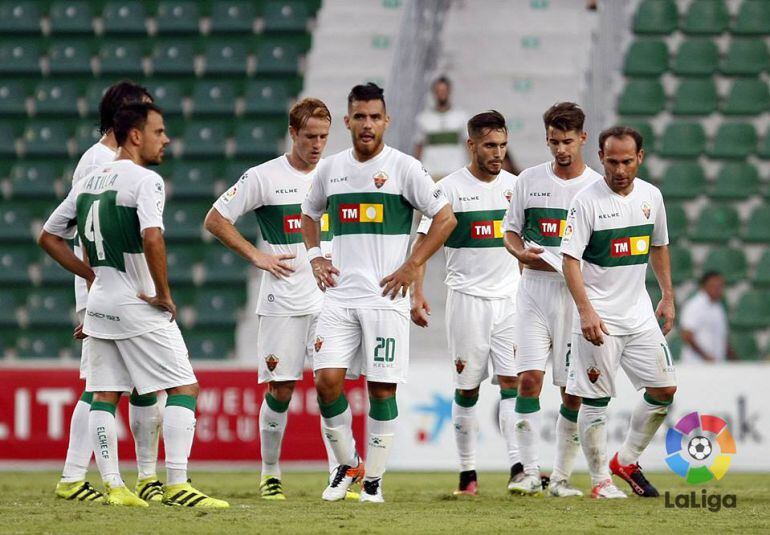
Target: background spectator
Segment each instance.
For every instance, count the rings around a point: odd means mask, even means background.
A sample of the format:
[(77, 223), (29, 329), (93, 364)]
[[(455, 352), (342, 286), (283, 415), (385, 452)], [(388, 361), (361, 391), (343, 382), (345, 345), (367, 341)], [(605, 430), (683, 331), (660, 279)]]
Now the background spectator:
[(723, 361), (727, 358), (734, 359), (735, 355), (728, 344), (728, 322), (725, 307), (722, 301), (725, 283), (724, 279), (719, 272), (709, 271), (702, 276), (700, 282), (700, 288), (684, 305), (681, 312), (680, 329), (684, 345), (682, 352), (682, 362), (710, 361)]

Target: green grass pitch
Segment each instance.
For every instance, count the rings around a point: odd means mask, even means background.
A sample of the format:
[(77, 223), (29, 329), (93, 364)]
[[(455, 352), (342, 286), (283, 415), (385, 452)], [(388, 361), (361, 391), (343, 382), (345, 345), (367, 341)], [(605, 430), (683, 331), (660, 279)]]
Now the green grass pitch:
[[(603, 501), (579, 499), (526, 498), (509, 496), (505, 490), (508, 475), (501, 473), (479, 473), (480, 497), (458, 499), (450, 495), (457, 482), (456, 473), (388, 473), (383, 487), (387, 504), (379, 505), (352, 502), (324, 503), (319, 498), (325, 484), (325, 474), (318, 472), (290, 472), (284, 474), (285, 502), (266, 502), (258, 499), (258, 474), (239, 472), (193, 472), (193, 484), (204, 492), (231, 501), (231, 510), (209, 511), (152, 505), (149, 509), (127, 509), (63, 501), (54, 497), (53, 490), (58, 478), (57, 472), (0, 472), (0, 533), (60, 533), (87, 534), (152, 533), (156, 534), (231, 533), (457, 533), (499, 533), (512, 531), (590, 533), (606, 531), (671, 535), (681, 533), (770, 533), (770, 477), (766, 474), (729, 473), (722, 481), (702, 487), (690, 486), (672, 474), (651, 474), (650, 478), (662, 493), (689, 494), (694, 491), (697, 499), (701, 500), (701, 489), (706, 488), (709, 494), (736, 495), (736, 507), (713, 512), (702, 509), (666, 509), (664, 498)], [(586, 475), (576, 475), (573, 482), (581, 489), (589, 488)], [(130, 486), (135, 480), (133, 474), (125, 473)], [(93, 471), (89, 476), (94, 484), (99, 478)]]

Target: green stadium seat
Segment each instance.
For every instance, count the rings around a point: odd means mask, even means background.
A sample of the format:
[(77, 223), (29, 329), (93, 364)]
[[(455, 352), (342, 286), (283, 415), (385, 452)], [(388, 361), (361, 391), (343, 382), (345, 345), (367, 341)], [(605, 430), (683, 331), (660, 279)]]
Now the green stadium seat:
[(672, 282), (675, 284), (686, 282), (692, 279), (693, 271), (693, 262), (691, 253), (689, 248), (672, 245), (669, 248), (671, 262)]
[(737, 79), (734, 81), (728, 96), (721, 108), (722, 115), (760, 115), (770, 108), (770, 94), (766, 81), (758, 79)]
[(625, 115), (655, 115), (663, 110), (665, 106), (666, 98), (662, 84), (658, 80), (636, 79), (630, 79), (627, 83), (620, 97), (618, 108), (618, 113)]
[[(0, 287), (0, 325), (5, 327), (18, 325), (17, 314), (17, 310), (19, 307), (19, 301), (15, 294), (4, 287)], [(0, 253), (0, 262), (2, 258), (2, 253)]]
[(709, 204), (703, 207), (689, 236), (691, 240), (698, 242), (713, 242), (726, 243), (737, 234), (736, 230), (740, 228), (740, 220), (736, 209), (729, 205)]
[(696, 158), (703, 153), (705, 149), (706, 139), (705, 131), (699, 123), (689, 122), (675, 122), (669, 124), (666, 128), (661, 139), (658, 152), (662, 156), (672, 158)]
[(179, 284), (194, 284), (194, 265), (197, 259), (195, 254), (192, 250), (182, 247), (173, 245), (168, 247), (167, 252), (167, 264), (169, 283), (173, 286)]
[(730, 247), (718, 247), (710, 250), (704, 262), (701, 267), (701, 272), (715, 271), (722, 274), (727, 284), (734, 284), (746, 279), (747, 269), (747, 261), (745, 255), (742, 250)]
[(51, 32), (54, 34), (66, 33), (71, 34), (88, 34), (94, 32), (93, 25), (93, 16), (90, 3), (85, 0), (59, 0), (52, 3), (50, 9), (49, 16)]
[(628, 119), (624, 118), (619, 121), (619, 123), (635, 129), (642, 135), (643, 141), (643, 147), (647, 155), (655, 151), (656, 136), (650, 123), (642, 120), (634, 119)]
[(711, 76), (717, 69), (719, 58), (719, 50), (715, 42), (709, 39), (703, 38), (696, 38), (684, 41), (677, 50), (677, 53), (672, 65), (672, 71), (679, 76)]
[[(204, 256), (205, 284), (236, 283), (245, 283), (249, 278), (248, 267), (249, 269), (249, 263), (238, 255), (230, 250), (220, 246), (208, 247)], [(252, 214), (246, 214), (242, 217), (248, 217)]]
[(63, 115), (78, 116), (77, 101), (81, 93), (81, 87), (75, 82), (47, 80), (39, 83), (34, 90), (33, 97), (34, 106), (36, 115)]
[(154, 75), (193, 75), (195, 70), (194, 60), (195, 50), (193, 42), (187, 41), (174, 40), (170, 42), (157, 43), (154, 47), (152, 53), (152, 57), (153, 71)]
[[(760, 258), (756, 266), (754, 276), (752, 281), (755, 286), (759, 286), (767, 288), (770, 287), (770, 249), (766, 249)], [(770, 222), (770, 214), (766, 214), (766, 220)], [(766, 238), (770, 240), (770, 237)]]
[(757, 168), (747, 162), (728, 162), (723, 165), (718, 173), (716, 181), (710, 195), (711, 198), (721, 200), (745, 200), (759, 194), (759, 176)]
[(730, 15), (723, 0), (695, 0), (688, 9), (680, 29), (687, 34), (698, 34), (713, 35), (720, 34), (727, 30), (728, 25), (730, 21)]
[(767, 43), (761, 39), (735, 38), (731, 40), (728, 50), (720, 64), (720, 71), (724, 74), (734, 76), (758, 76), (764, 71), (768, 70), (769, 57)]
[(2, 80), (0, 83), (0, 115), (5, 116), (21, 116), (26, 115), (26, 100), (27, 94), (24, 86), (21, 82), (14, 80)]
[(744, 0), (740, 7), (731, 29), (731, 33), (742, 35), (750, 35), (765, 36), (770, 33), (770, 3), (765, 0)]
[(69, 349), (70, 345), (70, 337), (61, 333), (40, 332), (34, 328), (27, 331), (22, 331), (17, 339), (16, 348), (17, 356), (21, 359), (33, 359), (40, 358), (45, 359), (60, 358), (63, 352)]
[(66, 74), (67, 75), (88, 75), (92, 74), (91, 63), (92, 50), (89, 42), (84, 41), (65, 41), (54, 43), (49, 50), (49, 68), (52, 75)]
[(134, 41), (114, 41), (110, 40), (102, 45), (98, 53), (100, 60), (101, 74), (104, 76), (116, 75), (135, 76), (141, 76), (143, 73), (143, 68), (142, 61), (144, 53), (141, 43)]
[(261, 75), (264, 74), (293, 74), (297, 72), (299, 68), (299, 61), (300, 51), (298, 45), (291, 43), (267, 39), (263, 39), (258, 42), (256, 49), (257, 65), (257, 73)]
[(236, 97), (237, 93), (233, 82), (213, 80), (205, 80), (196, 83), (192, 95), (193, 113), (195, 116), (218, 115), (235, 116), (235, 111)]
[(747, 332), (749, 333), (734, 333), (730, 335), (729, 340), (730, 347), (732, 348), (739, 360), (746, 361), (754, 361), (761, 360), (762, 356), (759, 350), (754, 333)]
[(744, 231), (742, 234), (742, 239), (747, 242), (754, 243), (770, 243), (770, 205), (766, 204), (762, 204), (754, 208), (747, 220)]
[(633, 25), (633, 31), (638, 34), (669, 34), (677, 28), (678, 20), (678, 13), (676, 3), (672, 0), (643, 0), (640, 4), (634, 16)]
[(25, 152), (27, 156), (67, 156), (68, 152), (67, 143), (71, 133), (66, 122), (53, 121), (33, 121), (28, 123), (24, 132), (24, 136)]
[(667, 344), (671, 353), (674, 362), (678, 362), (681, 358), (681, 355), (683, 344), (681, 337), (678, 332), (674, 332), (668, 334), (667, 340)]
[(183, 100), (185, 93), (182, 84), (172, 81), (161, 81), (152, 79), (147, 82), (146, 86), (153, 97), (154, 101), (164, 112), (164, 116), (175, 115), (179, 115), (183, 113)]
[(235, 344), (235, 333), (234, 329), (227, 328), (223, 329), (198, 329), (185, 331), (184, 336), (185, 342), (191, 359), (223, 360), (228, 359), (233, 351)]
[(40, 41), (36, 39), (21, 41), (16, 40), (0, 43), (0, 75), (41, 75), (40, 62), (40, 58), (42, 55), (42, 45)]
[(17, 134), (13, 125), (8, 123), (0, 123), (0, 156), (15, 158), (16, 154), (16, 149), (15, 147)]
[(248, 65), (248, 48), (245, 43), (232, 41), (226, 42), (206, 42), (204, 50), (206, 76), (226, 75), (235, 76), (246, 76)]
[(765, 159), (770, 159), (770, 129), (768, 129), (758, 149), (757, 154), (760, 158)]
[(267, 157), (274, 156), (280, 152), (279, 143), (282, 147), (284, 138), (286, 134), (286, 125), (276, 122), (244, 121), (237, 125), (235, 131), (235, 141), (236, 145), (235, 152), (236, 157)]
[(200, 16), (198, 2), (181, 0), (171, 1), (161, 1), (158, 5), (157, 13), (155, 18), (157, 25), (158, 33), (162, 34), (179, 33), (199, 33), (199, 20)]
[(15, 199), (24, 198), (56, 197), (55, 184), (58, 179), (60, 174), (52, 163), (44, 161), (17, 161), (12, 168), (10, 176), (11, 180), (11, 197)]
[(118, 34), (146, 34), (146, 20), (147, 16), (143, 2), (136, 0), (114, 0), (106, 3), (102, 14), (102, 18), (105, 34), (111, 35)]
[(238, 284), (232, 290), (225, 287), (213, 289), (207, 289), (199, 291), (196, 297), (195, 303), (196, 317), (196, 329), (200, 326), (232, 326), (234, 328), (238, 318), (237, 314), (242, 302), (245, 292), (242, 284)]
[(770, 323), (770, 290), (749, 289), (741, 295), (733, 311), (730, 321), (732, 327), (738, 329), (759, 329), (766, 328)]
[(715, 82), (712, 78), (686, 78), (681, 80), (676, 92), (671, 110), (674, 115), (707, 115), (717, 111), (719, 99)]
[(184, 154), (186, 158), (195, 157), (222, 157), (225, 153), (227, 132), (223, 123), (214, 121), (207, 122), (199, 121), (191, 121), (186, 126), (183, 134)]
[(668, 70), (668, 49), (664, 41), (657, 40), (638, 40), (633, 42), (626, 53), (624, 67), (623, 71), (626, 76), (659, 76)]
[(17, 245), (11, 246), (4, 244), (0, 253), (0, 284), (5, 286), (18, 285), (24, 287), (30, 284), (29, 266), (31, 261), (33, 248), (29, 246), (21, 246)]
[(249, 33), (253, 32), (254, 26), (254, 22), (257, 16), (256, 6), (253, 2), (246, 0), (227, 0), (215, 2), (213, 6), (210, 21), (211, 32), (215, 34), (220, 33)]
[(705, 174), (701, 166), (696, 162), (673, 162), (666, 169), (662, 178), (661, 191), (665, 199), (693, 199), (706, 192), (706, 179)]
[(207, 212), (210, 207), (210, 203), (188, 203), (175, 201), (169, 204), (166, 208), (164, 216), (165, 226), (165, 236), (170, 241), (200, 240), (202, 236), (204, 219)]
[(289, 31), (302, 32), (306, 31), (310, 15), (307, 7), (303, 1), (289, 0), (270, 0), (264, 5), (263, 18), (266, 32), (278, 31)]
[(99, 131), (98, 121), (91, 119), (78, 124), (75, 131), (75, 141), (78, 154), (82, 154), (101, 139), (102, 135)]
[(0, 1), (0, 34), (4, 35), (25, 33), (30, 34), (37, 34), (41, 32), (41, 24), (42, 14), (40, 2), (33, 0)]
[(744, 159), (755, 152), (757, 145), (757, 134), (752, 124), (748, 123), (722, 123), (719, 127), (713, 139), (711, 148), (708, 152), (709, 157), (720, 159)]
[(636, 177), (649, 182), (653, 181), (648, 165), (644, 163), (637, 168), (637, 172)]
[(74, 292), (72, 288), (68, 288), (54, 289), (47, 288), (31, 291), (27, 296), (26, 308), (28, 321), (30, 326), (69, 326), (73, 324), (73, 317), (75, 300), (74, 297)]
[(173, 198), (178, 199), (201, 198), (212, 200), (215, 196), (215, 190), (214, 186), (217, 176), (217, 170), (218, 166), (212, 162), (179, 161), (175, 165), (171, 174), (171, 179)]
[(99, 116), (99, 106), (102, 98), (107, 89), (115, 82), (111, 80), (93, 80), (87, 84), (85, 92), (85, 97), (87, 113), (90, 116)]
[(58, 286), (69, 286), (73, 284), (73, 274), (62, 267), (54, 260), (48, 254), (42, 253), (39, 258), (38, 266), (40, 274), (40, 282), (43, 287)]

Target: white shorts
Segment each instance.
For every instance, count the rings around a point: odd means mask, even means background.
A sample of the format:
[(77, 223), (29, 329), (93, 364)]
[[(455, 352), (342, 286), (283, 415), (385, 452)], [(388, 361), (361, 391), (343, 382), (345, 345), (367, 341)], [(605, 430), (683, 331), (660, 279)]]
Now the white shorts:
[(119, 340), (91, 338), (86, 390), (90, 392), (130, 392), (133, 386), (140, 395), (180, 386), (195, 384), (197, 380), (191, 366), (186, 346), (176, 322), (165, 327), (133, 337)]
[(487, 376), (490, 359), (495, 376), (515, 376), (514, 357), (514, 335), (516, 312), (515, 298), (491, 299), (474, 296), (448, 289), (446, 305), (446, 327), (449, 351), (454, 367), (454, 384), (457, 389), (467, 390), (477, 388)]
[(675, 369), (669, 348), (659, 328), (653, 328), (636, 334), (615, 336), (604, 335), (604, 343), (600, 346), (596, 346), (589, 342), (580, 334), (572, 334), (572, 356), (567, 385), (567, 392), (573, 395), (592, 399), (616, 396), (615, 378), (619, 364), (637, 390), (647, 387), (667, 387), (676, 385)]
[(277, 381), (293, 381), (301, 379), (305, 366), (306, 358), (312, 358), (314, 338), (318, 314), (309, 314), (298, 316), (272, 316), (260, 315), (257, 342), (258, 368), (258, 383)]
[(314, 342), (313, 369), (340, 368), (347, 369), (347, 378), (354, 378), (360, 374), (365, 375), (370, 382), (394, 383), (405, 383), (409, 364), (409, 315), (401, 311), (389, 309), (354, 309), (325, 304), (318, 320)]
[[(84, 380), (87, 378), (88, 362), (89, 360), (88, 353), (91, 341), (90, 337), (87, 337), (80, 341), (82, 342), (81, 351), (80, 366), (79, 377)], [(79, 323), (82, 325), (84, 321), (85, 315), (85, 308), (77, 313)]]
[(551, 359), (552, 378), (553, 384), (562, 387), (566, 386), (567, 382), (574, 308), (572, 298), (562, 275), (558, 273), (523, 269), (517, 296), (516, 347), (515, 361), (517, 374), (525, 371), (534, 370), (546, 371), (547, 361)]

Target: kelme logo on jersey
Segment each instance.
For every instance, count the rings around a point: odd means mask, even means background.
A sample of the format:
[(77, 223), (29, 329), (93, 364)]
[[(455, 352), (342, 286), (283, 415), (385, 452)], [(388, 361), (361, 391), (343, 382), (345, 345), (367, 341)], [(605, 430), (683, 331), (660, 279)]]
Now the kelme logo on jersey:
[(538, 221), (538, 225), (542, 236), (549, 237), (563, 237), (566, 223), (566, 219), (544, 218), (540, 218)]
[(610, 242), (610, 256), (614, 258), (620, 257), (640, 255), (647, 255), (649, 251), (650, 236), (637, 236), (635, 237), (628, 237), (612, 239)]
[(339, 204), (338, 215), (341, 223), (382, 223), (384, 219), (384, 215), (383, 204), (379, 203), (373, 204), (362, 203), (360, 204)]
[(470, 230), (472, 239), (487, 239), (502, 238), (503, 234), (502, 229), (502, 220), (491, 220), (487, 221), (475, 221), (471, 223)]
[(379, 171), (373, 176), (373, 180), (376, 188), (379, 189), (385, 184), (389, 177), (388, 177), (387, 173), (383, 171)]
[(266, 365), (269, 371), (274, 371), (277, 366), (279, 362), (279, 358), (275, 355), (273, 354), (269, 354), (265, 359)]

